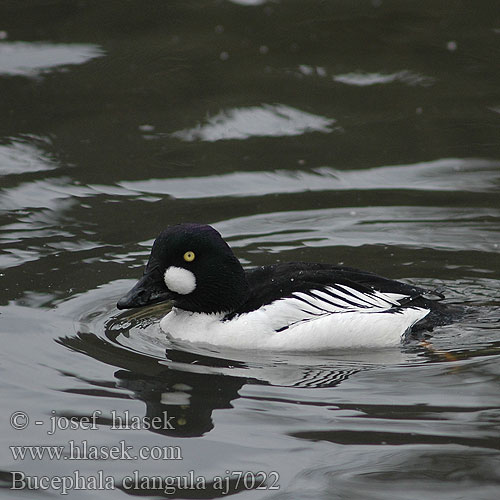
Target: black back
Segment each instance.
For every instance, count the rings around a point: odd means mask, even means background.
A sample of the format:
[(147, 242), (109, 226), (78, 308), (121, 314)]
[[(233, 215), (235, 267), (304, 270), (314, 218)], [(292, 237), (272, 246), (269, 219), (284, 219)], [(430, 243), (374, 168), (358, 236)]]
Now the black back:
[(249, 287), (248, 299), (237, 309), (226, 317), (229, 319), (240, 314), (253, 311), (264, 305), (285, 297), (291, 296), (293, 292), (307, 292), (311, 290), (321, 290), (328, 286), (345, 285), (364, 294), (374, 291), (403, 294), (409, 297), (400, 302), (402, 306), (407, 305), (427, 308), (435, 312), (431, 317), (433, 324), (445, 324), (446, 320), (439, 321), (437, 317), (443, 315), (444, 307), (437, 302), (443, 298), (439, 293), (408, 284), (382, 277), (377, 274), (352, 268), (335, 266), (330, 264), (299, 262), (289, 262), (255, 268), (246, 271), (246, 277)]

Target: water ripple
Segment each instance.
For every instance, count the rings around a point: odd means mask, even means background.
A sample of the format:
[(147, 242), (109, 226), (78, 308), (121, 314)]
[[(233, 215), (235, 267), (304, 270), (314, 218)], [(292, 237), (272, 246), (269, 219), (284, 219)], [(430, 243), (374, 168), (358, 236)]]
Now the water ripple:
[(33, 144), (33, 139), (36, 140), (46, 142), (43, 138), (32, 138), (30, 143), (18, 140), (12, 140), (11, 144), (0, 145), (0, 176), (15, 174), (25, 174), (31, 172), (45, 171), (57, 168), (55, 162), (40, 148)]
[(418, 85), (423, 86), (429, 86), (433, 84), (434, 80), (433, 78), (417, 74), (407, 70), (387, 74), (379, 73), (371, 73), (353, 72), (334, 76), (333, 79), (338, 82), (349, 85), (358, 86), (362, 87), (375, 85), (386, 84), (400, 81), (409, 85), (414, 86)]
[(400, 189), (434, 191), (452, 191), (481, 192), (497, 190), (500, 180), (499, 160), (446, 158), (437, 160), (406, 165), (385, 166), (355, 170), (339, 170), (329, 167), (321, 167), (311, 171), (293, 170), (280, 170), (260, 172), (233, 172), (221, 175), (194, 177), (129, 181), (123, 181), (118, 184), (127, 190), (145, 193), (167, 194), (176, 198), (205, 198), (223, 196), (260, 196), (279, 193), (297, 193), (306, 191)]
[(0, 74), (7, 75), (19, 75), (33, 77), (50, 68), (54, 68), (60, 66), (74, 64), (81, 64), (95, 58), (103, 56), (104, 52), (99, 46), (91, 44), (61, 44), (36, 42), (32, 43), (26, 42), (0, 42)]
[[(284, 247), (295, 248), (302, 246), (332, 246), (336, 245), (359, 246), (367, 244), (395, 245), (404, 247), (486, 251), (496, 253), (500, 252), (500, 234), (499, 230), (500, 210), (494, 209), (475, 209), (472, 214), (469, 210), (447, 207), (379, 206), (378, 207), (344, 208), (288, 211), (262, 214), (225, 220), (213, 225), (230, 240), (233, 247), (243, 247), (251, 244), (267, 251), (282, 251)], [(245, 227), (245, 235), (241, 236), (241, 227)]]
[(207, 120), (206, 124), (172, 133), (171, 136), (185, 141), (205, 141), (212, 142), (224, 139), (247, 139), (251, 137), (272, 137), (295, 136), (310, 132), (320, 132), (327, 133), (332, 131), (331, 126), (336, 120), (305, 112), (292, 107), (280, 104), (275, 105), (263, 104), (262, 106), (258, 106), (225, 110)]

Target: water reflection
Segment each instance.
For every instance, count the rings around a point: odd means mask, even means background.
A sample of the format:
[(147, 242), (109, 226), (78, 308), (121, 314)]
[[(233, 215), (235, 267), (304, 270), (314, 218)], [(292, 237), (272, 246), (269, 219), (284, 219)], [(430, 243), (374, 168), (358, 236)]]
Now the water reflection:
[(185, 141), (203, 141), (212, 142), (224, 139), (247, 139), (251, 137), (272, 137), (295, 136), (310, 132), (320, 132), (327, 133), (332, 131), (331, 125), (337, 120), (312, 114), (281, 104), (274, 105), (264, 104), (265, 105), (245, 108), (236, 108), (221, 112), (215, 116), (208, 119), (206, 124), (172, 133), (171, 136)]
[(333, 80), (345, 84), (363, 87), (368, 86), (391, 83), (399, 81), (412, 86), (420, 85), (421, 86), (429, 86), (433, 84), (434, 80), (433, 78), (417, 74), (407, 70), (387, 74), (379, 73), (366, 73), (356, 72), (337, 75), (333, 76)]
[(312, 77), (331, 78), (333, 81), (352, 86), (363, 87), (401, 82), (410, 86), (422, 86), (426, 87), (430, 86), (435, 82), (434, 78), (416, 73), (409, 70), (403, 70), (390, 73), (383, 73), (353, 72), (341, 74), (333, 74), (324, 66), (313, 66), (306, 64), (300, 64), (298, 68), (296, 75), (301, 76)]
[(99, 46), (90, 44), (62, 44), (42, 42), (6, 42), (4, 41), (0, 43), (0, 75), (18, 76), (17, 75), (32, 77), (39, 75), (50, 68), (54, 68), (65, 65), (77, 64), (81, 64), (95, 58), (104, 56), (104, 52)]
[(43, 149), (37, 147), (36, 142), (46, 142), (46, 140), (40, 137), (33, 137), (28, 140), (12, 140), (10, 144), (0, 144), (0, 176), (15, 174), (22, 175), (33, 172), (46, 171), (56, 169), (57, 165)]
[(121, 370), (115, 373), (118, 385), (132, 392), (134, 398), (144, 401), (146, 405), (145, 416), (149, 419), (156, 417), (160, 418), (165, 414), (175, 416), (175, 425), (171, 428), (151, 429), (161, 434), (182, 437), (190, 437), (201, 436), (211, 431), (214, 427), (212, 415), (214, 410), (232, 408), (231, 401), (239, 397), (238, 390), (245, 384), (246, 380), (241, 378), (218, 375), (211, 375), (207, 373), (193, 373), (177, 371), (164, 367), (163, 371), (152, 377), (143, 373)]
[(267, 0), (228, 0), (231, 2), (239, 5), (248, 6), (255, 6), (267, 3), (269, 1)]
[[(353, 247), (369, 244), (393, 245), (403, 247), (467, 250), (482, 250), (498, 253), (500, 248), (497, 242), (500, 237), (499, 230), (500, 210), (492, 208), (476, 209), (472, 215), (460, 208), (442, 207), (381, 206), (377, 207), (364, 207), (287, 211), (230, 219), (213, 225), (231, 241), (231, 246), (235, 247), (258, 246), (260, 250), (275, 251), (302, 246), (314, 247), (329, 246), (335, 244)], [(241, 238), (241, 227), (245, 227), (245, 235)]]
[[(299, 364), (292, 367), (283, 360), (264, 363), (252, 361), (245, 362), (218, 356), (211, 356), (209, 350), (202, 354), (169, 348), (165, 349), (162, 359), (147, 352), (148, 346), (140, 345), (145, 352), (139, 352), (119, 346), (124, 337), (133, 336), (138, 322), (108, 322), (107, 340), (90, 333), (79, 332), (76, 336), (68, 336), (58, 339), (59, 344), (120, 368), (115, 374), (116, 383), (103, 386), (100, 381), (86, 380), (84, 385), (93, 387), (92, 392), (102, 396), (125, 397), (124, 388), (135, 399), (143, 401), (146, 406), (145, 416), (149, 419), (167, 414), (175, 416), (176, 426), (150, 430), (161, 434), (182, 437), (200, 436), (209, 432), (214, 428), (212, 414), (215, 409), (228, 409), (233, 407), (232, 401), (240, 397), (238, 391), (248, 383), (272, 385), (295, 388), (335, 387), (353, 375), (369, 367), (359, 364), (350, 366), (338, 361), (338, 369), (331, 366), (312, 368)], [(102, 417), (99, 423), (110, 426), (110, 418)], [(158, 353), (157, 346), (151, 343), (151, 353)], [(84, 388), (85, 393), (89, 394), (89, 389)], [(82, 391), (76, 388), (70, 392)], [(319, 362), (312, 357), (312, 362)], [(239, 352), (240, 356), (247, 353)]]
[(476, 159), (455, 159), (451, 158), (405, 165), (384, 166), (364, 169), (340, 170), (329, 167), (322, 167), (309, 170), (281, 170), (258, 172), (233, 172), (226, 174), (201, 177), (193, 177), (128, 181), (123, 181), (118, 184), (129, 192), (167, 194), (176, 198), (204, 198), (220, 196), (260, 196), (281, 193), (297, 193), (306, 191), (400, 189), (435, 191), (474, 191), (479, 192), (496, 190), (500, 179), (500, 162), (494, 160)]

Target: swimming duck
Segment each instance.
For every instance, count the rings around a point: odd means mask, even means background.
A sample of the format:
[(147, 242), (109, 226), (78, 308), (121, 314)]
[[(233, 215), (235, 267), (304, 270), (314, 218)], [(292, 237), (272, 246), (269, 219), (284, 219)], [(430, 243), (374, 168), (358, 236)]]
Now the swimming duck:
[(442, 296), (421, 288), (382, 277), (370, 272), (327, 264), (300, 262), (281, 263), (245, 270), (229, 246), (212, 226), (186, 223), (168, 227), (155, 240), (142, 278), (117, 304), (118, 309), (134, 308), (169, 300), (173, 302), (173, 307), (160, 322), (160, 329), (174, 338), (237, 348), (293, 351), (318, 350), (353, 347), (360, 348), (371, 348), (397, 345), (406, 339), (411, 329), (421, 329), (439, 321), (443, 306), (437, 302)]

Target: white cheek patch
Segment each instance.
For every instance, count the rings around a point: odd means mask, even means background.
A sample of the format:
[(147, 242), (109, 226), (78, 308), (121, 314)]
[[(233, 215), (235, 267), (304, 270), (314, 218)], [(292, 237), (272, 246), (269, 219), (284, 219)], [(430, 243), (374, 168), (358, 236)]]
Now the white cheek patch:
[(170, 266), (165, 272), (164, 277), (165, 284), (170, 291), (184, 295), (192, 293), (196, 287), (196, 279), (193, 273), (186, 269), (174, 266)]

